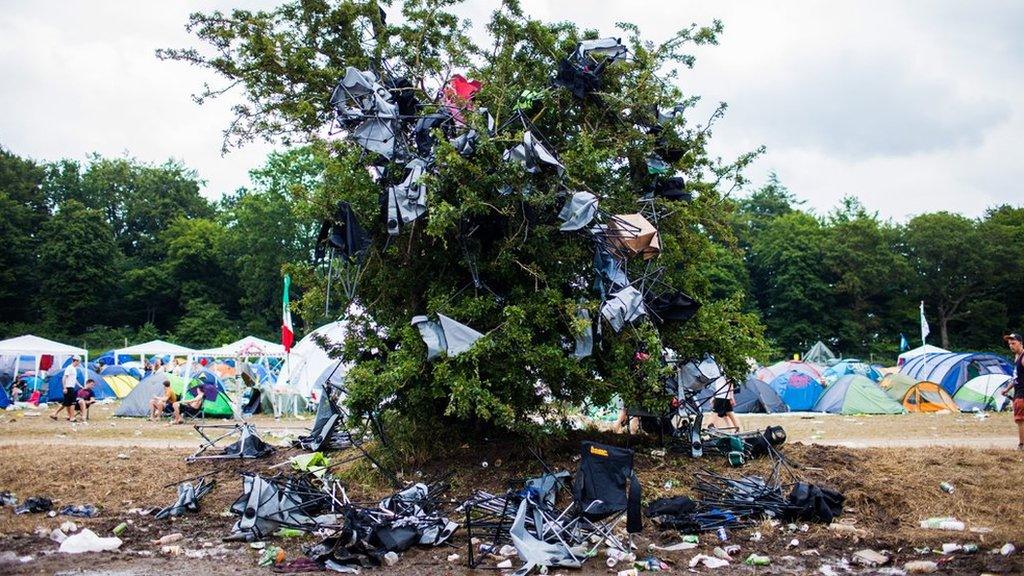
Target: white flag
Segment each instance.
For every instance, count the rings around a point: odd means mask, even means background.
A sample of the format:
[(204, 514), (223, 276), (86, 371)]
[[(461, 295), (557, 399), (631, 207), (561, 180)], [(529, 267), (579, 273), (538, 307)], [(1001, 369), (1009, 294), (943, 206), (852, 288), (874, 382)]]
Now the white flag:
[(929, 326), (925, 316), (924, 306), (924, 302), (921, 300), (920, 307), (920, 311), (921, 333), (922, 344), (924, 344), (926, 339), (930, 332)]

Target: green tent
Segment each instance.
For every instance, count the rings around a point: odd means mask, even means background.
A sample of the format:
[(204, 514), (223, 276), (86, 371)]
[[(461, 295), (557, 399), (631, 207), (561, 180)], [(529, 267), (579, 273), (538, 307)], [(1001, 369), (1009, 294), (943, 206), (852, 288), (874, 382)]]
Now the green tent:
[(917, 379), (900, 373), (892, 373), (887, 375), (879, 382), (879, 386), (893, 399), (898, 402), (902, 402), (908, 391), (919, 382)]
[[(234, 414), (229, 398), (223, 390), (218, 389), (218, 394), (216, 400), (212, 401), (207, 400), (203, 402), (203, 411), (205, 416), (215, 418), (231, 418)], [(185, 390), (185, 382), (182, 378), (171, 379), (171, 387), (182, 401), (186, 402), (196, 397)], [(193, 379), (191, 385), (197, 384), (199, 380)]]
[(851, 374), (842, 377), (823, 392), (815, 404), (813, 411), (843, 414), (898, 414), (906, 412), (902, 405), (891, 398), (872, 380), (864, 376), (856, 374)]

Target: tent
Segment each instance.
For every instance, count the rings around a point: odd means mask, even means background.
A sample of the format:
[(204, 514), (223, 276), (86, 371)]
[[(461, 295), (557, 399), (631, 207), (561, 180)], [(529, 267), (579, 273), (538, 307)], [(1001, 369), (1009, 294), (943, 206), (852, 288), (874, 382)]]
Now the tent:
[(734, 413), (768, 413), (789, 412), (788, 408), (781, 398), (771, 386), (753, 376), (749, 376), (746, 381), (735, 394), (735, 400)]
[(43, 356), (52, 356), (52, 366), (61, 366), (61, 361), (76, 356), (81, 356), (84, 360), (83, 365), (88, 365), (89, 354), (86, 349), (64, 344), (32, 335), (25, 335), (0, 341), (0, 357), (13, 357), (17, 358), (21, 356), (33, 356), (35, 361), (33, 373), (38, 375), (40, 364)]
[(919, 347), (901, 353), (898, 357), (897, 366), (902, 366), (911, 359), (928, 354), (942, 354), (949, 353), (950, 351), (942, 348), (926, 344)]
[(878, 384), (889, 396), (895, 400), (900, 401), (906, 395), (907, 391), (919, 382), (917, 379), (900, 373), (895, 373), (884, 376)]
[(1002, 410), (1010, 401), (1000, 393), (1002, 389), (1012, 377), (1004, 374), (987, 374), (970, 379), (959, 388), (953, 398), (959, 408), (966, 411), (981, 410)]
[(865, 376), (875, 382), (879, 382), (882, 378), (882, 374), (872, 366), (866, 363), (850, 360), (843, 360), (826, 369), (822, 375), (826, 386), (830, 385), (843, 376), (851, 374), (857, 374)]
[(195, 350), (158, 339), (147, 342), (120, 349), (113, 350), (111, 354), (119, 358), (124, 355), (135, 356), (142, 358), (146, 356), (172, 356), (189, 357), (195, 353)]
[(824, 391), (813, 407), (813, 411), (841, 414), (897, 414), (905, 412), (904, 407), (891, 398), (873, 381), (862, 375), (851, 374), (842, 377)]
[[(232, 418), (234, 415), (234, 410), (230, 399), (218, 384), (218, 395), (215, 401), (204, 400), (202, 408), (205, 416), (217, 418)], [(196, 397), (187, 390), (183, 380), (176, 382), (172, 381), (172, 387), (179, 396), (182, 401), (187, 401)]]
[(924, 381), (912, 385), (900, 398), (895, 398), (892, 393), (893, 389), (887, 391), (888, 395), (901, 403), (908, 412), (938, 412), (942, 411), (959, 412), (959, 408), (951, 396), (939, 385), (933, 382)]
[[(95, 381), (93, 390), (96, 400), (113, 399), (118, 397), (114, 390), (101, 375), (92, 370), (88, 370), (79, 365), (77, 372), (77, 379), (78, 383), (76, 389), (83, 386), (87, 378)], [(63, 386), (62, 379), (64, 374), (63, 370), (57, 370), (49, 377), (48, 381), (47, 402), (60, 402), (63, 398)]]
[(825, 365), (837, 358), (834, 354), (824, 343), (819, 340), (804, 354), (803, 361)]
[(283, 345), (253, 336), (247, 336), (239, 340), (222, 346), (197, 351), (196, 355), (223, 358), (266, 356), (273, 356), (280, 357), (285, 356), (286, 352)]
[(118, 409), (114, 412), (114, 416), (129, 417), (147, 417), (149, 413), (149, 401), (156, 396), (163, 396), (163, 382), (169, 379), (172, 383), (172, 389), (182, 390), (184, 386), (184, 380), (178, 376), (166, 373), (156, 373), (148, 376), (138, 383), (134, 388), (120, 403)]
[(1012, 366), (1008, 360), (999, 355), (987, 353), (939, 353), (921, 355), (911, 359), (902, 366), (900, 372), (921, 381), (930, 381), (939, 383), (950, 394), (955, 396), (956, 391), (967, 381), (977, 376), (988, 374), (1012, 375)]
[(119, 398), (124, 398), (138, 385), (139, 380), (130, 374), (127, 370), (120, 366), (113, 365), (104, 367), (99, 373)]
[(0, 385), (0, 409), (5, 409), (12, 404), (11, 399), (8, 394), (6, 390)]
[(317, 344), (314, 339), (318, 337), (323, 337), (333, 343), (339, 344), (344, 341), (347, 329), (346, 324), (340, 321), (336, 321), (320, 327), (312, 331), (300, 340), (293, 348), (279, 374), (274, 387), (277, 392), (288, 392), (297, 394), (304, 398), (310, 398), (315, 387), (316, 380), (334, 360), (329, 357), (326, 351)]
[(820, 381), (804, 372), (789, 369), (773, 379), (769, 385), (789, 408), (794, 411), (806, 411), (812, 408), (824, 388)]
[(820, 383), (823, 381), (822, 374), (823, 369), (819, 366), (809, 362), (797, 361), (782, 361), (762, 369), (758, 370), (756, 374), (758, 378), (766, 382), (770, 382), (782, 374), (789, 371), (796, 371), (805, 374)]

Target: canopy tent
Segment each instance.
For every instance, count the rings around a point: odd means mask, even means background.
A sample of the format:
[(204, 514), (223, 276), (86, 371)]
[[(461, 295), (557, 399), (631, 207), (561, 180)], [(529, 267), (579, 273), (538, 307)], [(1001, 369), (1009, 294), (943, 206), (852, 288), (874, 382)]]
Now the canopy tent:
[(898, 356), (897, 366), (903, 366), (908, 361), (919, 356), (930, 354), (943, 354), (948, 353), (951, 351), (932, 345), (926, 344), (919, 347), (905, 351)]
[(991, 410), (1000, 411), (1009, 403), (1008, 399), (1000, 393), (1012, 376), (1003, 374), (987, 374), (970, 379), (961, 386), (953, 396), (954, 401), (961, 410), (969, 411), (978, 410)]
[(344, 341), (347, 330), (347, 325), (339, 320), (320, 327), (312, 331), (304, 337), (293, 347), (280, 372), (274, 387), (275, 391), (279, 393), (293, 393), (307, 399), (311, 397), (317, 380), (327, 367), (334, 362), (320, 346), (314, 341), (318, 337), (322, 337), (334, 343), (339, 344)]
[(822, 374), (823, 368), (810, 362), (794, 361), (782, 361), (767, 367), (761, 368), (755, 373), (759, 380), (770, 382), (783, 373), (790, 371), (796, 371), (807, 375), (820, 383), (823, 381)]
[(195, 354), (195, 350), (158, 339), (147, 342), (138, 344), (124, 348), (113, 350), (112, 355), (118, 359), (123, 355), (137, 356), (144, 361), (144, 357), (154, 355), (176, 357), (174, 356), (187, 357)]
[(820, 381), (804, 372), (793, 370), (787, 370), (772, 380), (769, 385), (789, 408), (794, 411), (806, 411), (812, 408), (824, 388)]
[[(929, 413), (945, 411), (952, 412), (960, 412), (959, 408), (952, 397), (939, 385), (933, 382), (924, 381), (913, 385), (899, 398), (894, 398), (901, 403), (908, 412), (922, 412)], [(886, 393), (893, 398), (890, 390)]]
[(826, 386), (830, 385), (843, 376), (851, 374), (857, 374), (865, 376), (875, 382), (879, 382), (882, 378), (882, 374), (875, 368), (867, 363), (850, 360), (843, 360), (826, 369), (822, 375)]
[(803, 361), (824, 365), (825, 365), (837, 358), (834, 354), (823, 342), (819, 340), (804, 354)]
[(904, 407), (892, 399), (874, 382), (862, 375), (851, 374), (841, 377), (832, 385), (824, 391), (813, 407), (813, 411), (841, 414), (897, 414), (905, 412)]
[(929, 381), (939, 383), (949, 394), (954, 395), (965, 382), (977, 376), (988, 374), (999, 374), (1012, 375), (1012, 365), (1003, 356), (987, 353), (937, 353), (917, 356), (901, 366), (900, 372), (921, 381)]
[[(119, 398), (115, 391), (101, 375), (80, 365), (77, 369), (77, 383), (76, 388), (81, 388), (87, 379), (94, 379), (94, 386), (93, 390), (96, 400), (101, 400)], [(56, 370), (48, 380), (47, 402), (60, 402), (63, 397), (63, 370)]]
[(771, 413), (788, 412), (789, 409), (781, 398), (771, 386), (753, 376), (749, 376), (745, 382), (735, 394), (735, 400), (734, 413)]
[(196, 351), (195, 354), (199, 356), (208, 356), (218, 358), (268, 356), (282, 357), (287, 354), (283, 345), (250, 335), (234, 342), (217, 347)]
[(52, 366), (60, 366), (64, 359), (75, 356), (81, 356), (84, 360), (83, 365), (88, 365), (88, 351), (85, 349), (61, 343), (32, 335), (25, 335), (0, 341), (0, 357), (7, 357), (34, 356), (34, 373), (39, 373), (41, 357), (48, 355), (53, 357)]

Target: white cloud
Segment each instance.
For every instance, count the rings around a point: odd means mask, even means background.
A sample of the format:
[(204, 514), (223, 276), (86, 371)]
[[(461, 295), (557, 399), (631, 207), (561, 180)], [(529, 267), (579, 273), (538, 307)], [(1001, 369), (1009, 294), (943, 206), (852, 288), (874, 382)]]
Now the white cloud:
[[(679, 81), (685, 91), (704, 96), (703, 114), (721, 100), (731, 104), (728, 115), (715, 130), (714, 151), (728, 157), (766, 144), (768, 151), (748, 172), (756, 183), (776, 169), (785, 184), (821, 213), (831, 209), (843, 195), (857, 195), (868, 207), (898, 219), (924, 211), (945, 209), (977, 216), (994, 203), (1019, 203), (1019, 184), (1024, 178), (1024, 4), (1012, 2), (785, 2), (523, 0), (524, 10), (538, 18), (566, 20), (613, 35), (616, 21), (634, 21), (652, 40), (665, 40), (675, 29), (720, 17), (727, 27), (720, 46), (696, 49), (697, 69), (682, 72)], [(189, 98), (212, 75), (187, 65), (155, 60), (154, 49), (194, 44), (183, 28), (189, 12), (241, 6), (252, 9), (274, 3), (237, 0), (166, 2), (97, 1), (88, 2), (8, 1), (0, 18), (0, 108), (0, 143), (17, 153), (43, 159), (84, 156), (93, 151), (111, 155), (128, 153), (145, 160), (181, 159), (209, 182), (205, 193), (212, 198), (246, 183), (248, 170), (260, 163), (271, 146), (258, 143), (220, 157), (221, 131), (230, 120), (230, 99), (197, 106)], [(497, 1), (470, 0), (462, 11), (481, 25)]]

